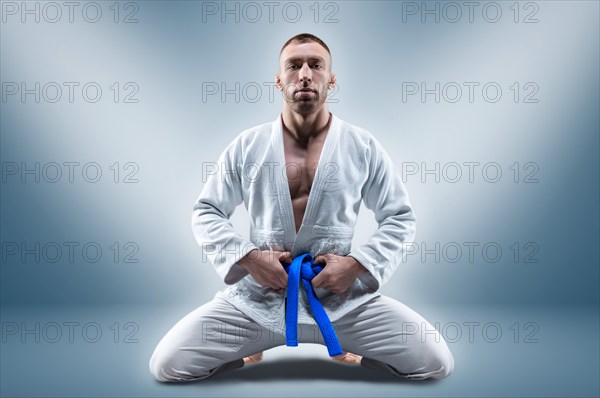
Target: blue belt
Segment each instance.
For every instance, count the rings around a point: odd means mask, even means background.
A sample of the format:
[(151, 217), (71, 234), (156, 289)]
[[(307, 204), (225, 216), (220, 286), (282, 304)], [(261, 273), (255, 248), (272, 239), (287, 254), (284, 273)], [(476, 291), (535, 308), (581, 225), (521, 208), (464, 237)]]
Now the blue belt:
[(305, 253), (294, 258), (291, 264), (282, 264), (288, 274), (288, 283), (286, 305), (286, 346), (298, 346), (297, 327), (298, 329), (298, 297), (300, 282), (300, 278), (305, 290), (312, 313), (324, 338), (326, 346), (331, 357), (339, 355), (343, 353), (340, 345), (332, 325), (312, 286), (311, 281), (323, 268), (320, 264), (314, 263), (311, 254)]

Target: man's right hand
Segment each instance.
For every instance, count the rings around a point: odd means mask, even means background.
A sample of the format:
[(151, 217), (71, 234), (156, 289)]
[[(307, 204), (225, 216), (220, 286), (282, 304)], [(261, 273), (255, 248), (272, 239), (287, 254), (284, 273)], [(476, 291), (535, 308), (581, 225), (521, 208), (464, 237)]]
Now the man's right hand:
[(291, 263), (292, 261), (290, 252), (286, 252), (254, 249), (237, 262), (241, 267), (247, 270), (257, 283), (265, 287), (269, 287), (275, 290), (283, 289), (287, 287), (288, 275), (280, 262)]

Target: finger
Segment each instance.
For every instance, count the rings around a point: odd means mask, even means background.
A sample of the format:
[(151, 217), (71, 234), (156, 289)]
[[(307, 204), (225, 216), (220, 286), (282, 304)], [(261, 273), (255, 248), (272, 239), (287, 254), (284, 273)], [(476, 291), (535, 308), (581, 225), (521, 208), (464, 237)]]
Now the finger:
[(320, 278), (320, 274), (313, 278), (311, 282), (311, 283), (313, 287), (320, 287), (321, 281), (322, 283), (322, 278)]
[(284, 261), (285, 261), (289, 263), (290, 263), (294, 260), (292, 260), (291, 252), (285, 252), (284, 255)]
[(272, 262), (278, 261), (280, 257), (282, 252), (273, 250), (267, 250), (266, 253), (266, 260)]
[(314, 262), (317, 263), (325, 263), (325, 257), (322, 255), (318, 255), (314, 258)]
[(290, 263), (292, 262), (291, 253), (289, 252), (282, 252), (279, 256), (279, 261), (284, 261), (282, 262)]

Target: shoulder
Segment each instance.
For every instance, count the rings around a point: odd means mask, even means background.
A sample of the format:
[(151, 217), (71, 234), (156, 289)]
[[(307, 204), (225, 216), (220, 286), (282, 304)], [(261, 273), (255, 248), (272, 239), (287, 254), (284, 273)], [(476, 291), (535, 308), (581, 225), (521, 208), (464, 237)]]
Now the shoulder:
[(350, 146), (359, 150), (363, 150), (368, 156), (382, 149), (380, 142), (370, 130), (357, 126), (345, 120), (338, 118), (340, 125), (340, 144)]
[(272, 121), (254, 126), (237, 133), (231, 142), (227, 146), (226, 150), (231, 151), (238, 152), (242, 154), (254, 149), (259, 146), (268, 145), (271, 135)]
[(237, 137), (241, 142), (246, 143), (250, 143), (258, 140), (263, 141), (270, 139), (272, 128), (273, 122), (269, 122), (251, 127), (242, 131)]

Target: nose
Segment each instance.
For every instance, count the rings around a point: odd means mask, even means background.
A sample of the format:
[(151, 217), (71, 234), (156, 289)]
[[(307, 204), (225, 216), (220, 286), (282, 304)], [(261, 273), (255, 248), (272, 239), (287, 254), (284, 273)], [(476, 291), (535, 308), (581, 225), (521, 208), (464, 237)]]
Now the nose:
[(312, 72), (309, 66), (308, 67), (308, 63), (304, 63), (299, 72), (299, 77), (300, 81), (306, 81), (310, 82), (312, 79)]

